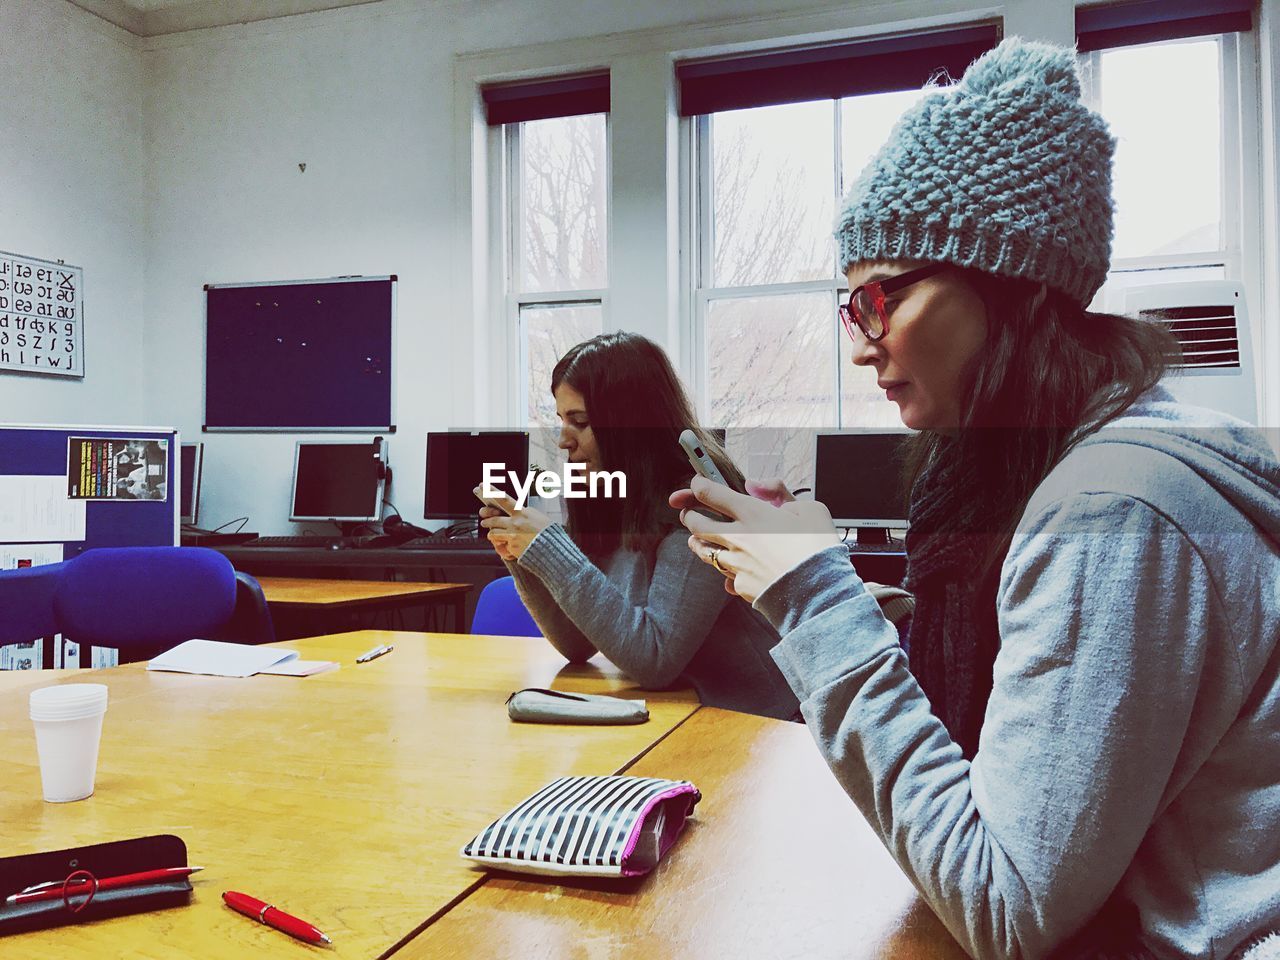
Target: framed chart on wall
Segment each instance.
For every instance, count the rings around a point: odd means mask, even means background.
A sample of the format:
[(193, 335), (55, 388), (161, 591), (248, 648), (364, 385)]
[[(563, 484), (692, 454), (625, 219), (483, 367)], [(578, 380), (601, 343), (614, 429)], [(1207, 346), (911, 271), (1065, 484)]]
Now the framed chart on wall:
[(206, 285), (205, 431), (393, 431), (392, 391), (396, 290), (396, 275), (261, 283)]
[(0, 370), (79, 378), (84, 377), (83, 340), (83, 268), (51, 261), (0, 251)]

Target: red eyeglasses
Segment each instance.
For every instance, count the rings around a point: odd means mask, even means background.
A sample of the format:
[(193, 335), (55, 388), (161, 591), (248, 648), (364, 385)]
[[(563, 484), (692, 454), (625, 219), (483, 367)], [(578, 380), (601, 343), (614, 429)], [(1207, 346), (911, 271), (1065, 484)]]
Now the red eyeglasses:
[(856, 344), (857, 338), (855, 327), (869, 341), (878, 341), (888, 333), (889, 323), (885, 302), (886, 296), (946, 269), (948, 265), (943, 263), (933, 263), (883, 280), (873, 281), (859, 286), (852, 291), (848, 303), (840, 305), (840, 317), (849, 336)]

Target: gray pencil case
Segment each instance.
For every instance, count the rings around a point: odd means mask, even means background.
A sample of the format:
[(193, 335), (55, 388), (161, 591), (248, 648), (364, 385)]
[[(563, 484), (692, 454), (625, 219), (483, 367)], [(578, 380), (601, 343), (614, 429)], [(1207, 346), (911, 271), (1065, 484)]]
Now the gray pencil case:
[(511, 720), (518, 722), (543, 723), (616, 725), (644, 723), (650, 718), (645, 701), (624, 699), (607, 696), (564, 692), (539, 688), (526, 688), (511, 694), (506, 701)]

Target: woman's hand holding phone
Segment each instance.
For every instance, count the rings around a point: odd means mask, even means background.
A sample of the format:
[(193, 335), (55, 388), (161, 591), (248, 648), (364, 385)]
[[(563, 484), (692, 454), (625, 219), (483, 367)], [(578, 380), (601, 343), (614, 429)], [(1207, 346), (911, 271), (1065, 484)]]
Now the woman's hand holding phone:
[(540, 531), (551, 525), (551, 519), (540, 511), (527, 507), (517, 510), (512, 499), (505, 496), (490, 498), (482, 497), (482, 488), (476, 487), (473, 493), (485, 504), (479, 509), (480, 526), (488, 531), (488, 537), (501, 559), (516, 562)]
[[(669, 498), (670, 505), (681, 510), (681, 521), (690, 532), (689, 547), (700, 559), (715, 566), (726, 576), (726, 591), (752, 602), (779, 577), (816, 553), (841, 542), (825, 506), (813, 500), (797, 501), (778, 484), (755, 485), (760, 495), (741, 494), (701, 477), (695, 477), (690, 488), (676, 491)], [(704, 516), (697, 510), (709, 508), (726, 519), (718, 520)]]

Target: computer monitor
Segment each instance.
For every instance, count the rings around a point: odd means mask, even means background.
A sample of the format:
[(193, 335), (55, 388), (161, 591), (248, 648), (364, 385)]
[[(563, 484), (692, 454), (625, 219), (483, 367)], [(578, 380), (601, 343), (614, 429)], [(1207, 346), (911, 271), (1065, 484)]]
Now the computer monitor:
[(180, 473), (181, 479), (180, 502), (180, 522), (193, 526), (198, 523), (199, 495), (201, 481), (203, 444), (199, 443), (183, 443), (180, 447)]
[(837, 526), (857, 528), (857, 541), (862, 544), (888, 543), (888, 530), (907, 527), (909, 492), (903, 477), (904, 443), (913, 433), (900, 429), (866, 429), (816, 434), (814, 498), (828, 507)]
[(387, 471), (385, 446), (380, 437), (371, 442), (324, 442), (298, 441), (296, 445), (290, 520), (295, 522), (308, 521), (373, 522), (380, 520)]
[[(529, 434), (524, 431), (448, 431), (427, 434), (424, 503), (424, 519), (458, 519), (475, 518), (481, 505), (472, 490), (483, 481), (485, 463), (503, 464), (502, 474), (514, 470), (523, 477), (529, 468)], [(503, 486), (508, 494), (515, 495), (509, 483)]]

